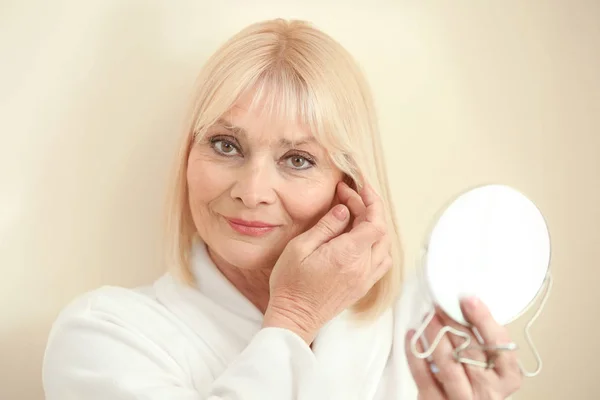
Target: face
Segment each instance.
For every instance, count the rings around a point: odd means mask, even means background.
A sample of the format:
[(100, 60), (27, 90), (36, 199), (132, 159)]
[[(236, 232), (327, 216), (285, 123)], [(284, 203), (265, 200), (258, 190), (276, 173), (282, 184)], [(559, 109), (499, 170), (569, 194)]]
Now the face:
[(329, 161), (326, 150), (317, 144), (310, 132), (298, 125), (262, 118), (254, 112), (249, 111), (249, 102), (241, 101), (216, 124), (210, 128), (205, 136), (192, 146), (189, 156), (187, 175), (191, 213), (199, 234), (209, 249), (211, 256), (216, 263), (246, 269), (264, 269), (272, 267), (289, 241), (312, 226), (336, 203), (335, 188), (344, 175)]

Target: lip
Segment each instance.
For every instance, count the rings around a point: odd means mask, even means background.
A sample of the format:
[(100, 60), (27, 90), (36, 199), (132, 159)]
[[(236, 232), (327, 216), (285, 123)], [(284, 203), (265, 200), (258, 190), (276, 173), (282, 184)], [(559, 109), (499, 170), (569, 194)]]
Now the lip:
[(229, 218), (225, 217), (225, 219), (232, 228), (237, 232), (244, 235), (256, 237), (262, 236), (270, 232), (275, 229), (278, 225), (269, 224), (265, 222), (259, 221), (250, 221), (239, 219), (233, 218)]

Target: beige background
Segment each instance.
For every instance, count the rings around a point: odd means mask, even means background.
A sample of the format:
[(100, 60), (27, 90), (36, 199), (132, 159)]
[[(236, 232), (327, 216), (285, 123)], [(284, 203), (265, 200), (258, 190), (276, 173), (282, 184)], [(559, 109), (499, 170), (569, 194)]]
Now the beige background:
[[(527, 381), (517, 399), (599, 399), (597, 379), (600, 344), (597, 338), (600, 270), (600, 158), (600, 1), (495, 2), (491, 1), (421, 2), (371, 0), (359, 2), (305, 2), (300, 6), (288, 1), (268, 2), (177, 0), (0, 1), (0, 269), (0, 399), (42, 399), (40, 368), (47, 332), (59, 309), (77, 294), (103, 284), (136, 285), (148, 282), (161, 273), (160, 214), (168, 169), (192, 81), (203, 61), (223, 40), (249, 22), (279, 16), (310, 19), (339, 40), (359, 59), (373, 84), (380, 112), (384, 139), (399, 216), (411, 261), (430, 218), (453, 194), (475, 184), (493, 181), (510, 184), (526, 192), (539, 206), (548, 219), (554, 245), (552, 267), (556, 279), (555, 290), (533, 333), (546, 364), (541, 376)], [(523, 342), (517, 325), (514, 339)]]

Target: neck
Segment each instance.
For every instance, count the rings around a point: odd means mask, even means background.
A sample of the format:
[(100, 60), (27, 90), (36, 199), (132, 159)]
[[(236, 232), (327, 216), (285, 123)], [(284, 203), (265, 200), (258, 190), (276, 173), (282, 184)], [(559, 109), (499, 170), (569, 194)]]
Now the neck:
[(264, 314), (268, 306), (270, 289), (269, 284), (269, 280), (272, 269), (272, 266), (264, 269), (252, 270), (240, 268), (230, 264), (214, 253), (209, 249), (208, 251), (211, 258), (221, 273), (256, 307)]

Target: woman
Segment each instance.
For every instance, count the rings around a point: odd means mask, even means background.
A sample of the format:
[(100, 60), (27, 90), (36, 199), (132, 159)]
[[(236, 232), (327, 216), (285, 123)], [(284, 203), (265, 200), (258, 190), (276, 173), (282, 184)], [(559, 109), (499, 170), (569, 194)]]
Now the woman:
[[(368, 86), (352, 57), (331, 38), (304, 22), (275, 20), (251, 25), (230, 39), (212, 56), (202, 70), (191, 122), (181, 145), (169, 214), (167, 243), (170, 271), (149, 287), (130, 290), (108, 286), (83, 295), (65, 309), (54, 324), (46, 350), (43, 372), (47, 400), (86, 399), (303, 399), (502, 399), (518, 389), (521, 376), (513, 353), (469, 355), (483, 361), (495, 357), (489, 369), (458, 363), (452, 357), (453, 338), (444, 337), (429, 361), (414, 357), (406, 345), (428, 307), (412, 278), (403, 279), (401, 250), (387, 181), (374, 108)], [(505, 329), (495, 323), (483, 305), (468, 300), (463, 309), (489, 345), (510, 341)], [(424, 335), (432, 341), (442, 324), (453, 324), (438, 312)]]

